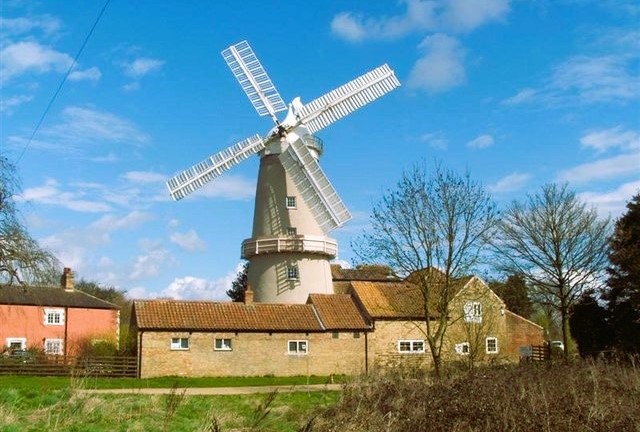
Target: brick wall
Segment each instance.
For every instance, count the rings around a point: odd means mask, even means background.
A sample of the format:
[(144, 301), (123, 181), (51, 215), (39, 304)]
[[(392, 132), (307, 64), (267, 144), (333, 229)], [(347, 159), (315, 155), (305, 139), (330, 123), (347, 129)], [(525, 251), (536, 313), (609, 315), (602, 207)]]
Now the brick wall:
[[(365, 333), (359, 333), (359, 337), (354, 337), (354, 332), (340, 332), (335, 339), (333, 332), (319, 333), (261, 333), (143, 332), (139, 349), (142, 357), (141, 364), (141, 377), (166, 376), (262, 376), (266, 375), (283, 376), (305, 375), (356, 374), (364, 372), (365, 366)], [(308, 354), (293, 355), (288, 353), (288, 340), (308, 340)], [(189, 338), (189, 350), (170, 350), (171, 338)], [(232, 346), (230, 351), (214, 351), (214, 342), (216, 338), (230, 339)]]

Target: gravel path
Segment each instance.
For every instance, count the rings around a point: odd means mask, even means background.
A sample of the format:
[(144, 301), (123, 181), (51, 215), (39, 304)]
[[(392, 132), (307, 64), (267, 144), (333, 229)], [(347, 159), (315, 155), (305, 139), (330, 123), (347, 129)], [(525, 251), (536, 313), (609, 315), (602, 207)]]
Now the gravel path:
[(235, 387), (185, 388), (142, 388), (108, 389), (89, 389), (77, 390), (81, 393), (90, 394), (142, 394), (146, 395), (157, 394), (169, 394), (173, 391), (180, 395), (184, 389), (186, 395), (238, 395), (262, 393), (270, 393), (274, 391), (281, 393), (319, 391), (338, 391), (342, 389), (342, 384), (318, 384), (314, 385), (278, 386), (257, 386)]

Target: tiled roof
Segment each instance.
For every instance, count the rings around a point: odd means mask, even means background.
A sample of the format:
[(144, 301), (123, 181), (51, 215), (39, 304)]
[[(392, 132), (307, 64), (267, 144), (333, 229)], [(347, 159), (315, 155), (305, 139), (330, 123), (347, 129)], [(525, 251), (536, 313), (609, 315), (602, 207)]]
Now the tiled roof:
[(349, 296), (337, 296), (340, 298), (332, 299), (320, 298), (318, 309), (312, 304), (269, 304), (257, 303), (247, 304), (235, 302), (182, 301), (170, 300), (134, 300), (134, 312), (138, 328), (142, 330), (178, 330), (227, 331), (303, 331), (314, 332), (329, 329), (357, 329), (364, 330), (369, 328), (362, 317), (358, 319), (353, 315), (358, 311)]
[(310, 303), (314, 306), (322, 323), (327, 330), (365, 330), (369, 328), (364, 318), (355, 304), (351, 295), (345, 294), (310, 294), (309, 299)]
[(403, 319), (418, 319), (424, 317), (423, 297), (416, 286), (407, 282), (381, 282), (359, 281), (351, 281), (354, 293), (357, 297), (368, 314), (372, 318)]
[(62, 288), (22, 286), (0, 286), (0, 304), (17, 305), (42, 306), (61, 307), (71, 307), (95, 309), (119, 309), (119, 306), (100, 299), (78, 290), (67, 291)]
[(395, 280), (395, 278), (389, 266), (383, 265), (360, 265), (355, 268), (344, 268), (339, 264), (332, 264), (331, 266), (332, 280), (337, 281), (366, 280), (374, 281)]

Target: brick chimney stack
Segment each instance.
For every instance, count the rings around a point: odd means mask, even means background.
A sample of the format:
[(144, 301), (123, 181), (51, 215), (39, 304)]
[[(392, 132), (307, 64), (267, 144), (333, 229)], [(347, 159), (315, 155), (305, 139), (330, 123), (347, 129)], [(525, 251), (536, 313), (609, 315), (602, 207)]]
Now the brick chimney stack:
[(74, 276), (72, 271), (70, 267), (65, 267), (63, 271), (63, 274), (61, 278), (61, 282), (62, 288), (66, 291), (73, 291), (74, 289)]
[(244, 301), (245, 304), (252, 304), (253, 302), (254, 293), (249, 285), (247, 285), (247, 288), (245, 292)]

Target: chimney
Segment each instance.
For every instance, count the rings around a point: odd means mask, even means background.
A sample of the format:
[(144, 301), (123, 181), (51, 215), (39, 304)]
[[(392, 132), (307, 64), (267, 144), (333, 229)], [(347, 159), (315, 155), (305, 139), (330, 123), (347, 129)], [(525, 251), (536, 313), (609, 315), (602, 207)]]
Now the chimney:
[(252, 304), (253, 302), (253, 298), (254, 294), (250, 286), (248, 284), (245, 292), (244, 299), (244, 303), (247, 304)]
[(74, 276), (72, 271), (70, 267), (65, 267), (63, 271), (63, 274), (61, 278), (61, 284), (62, 288), (66, 291), (73, 291), (74, 289)]

